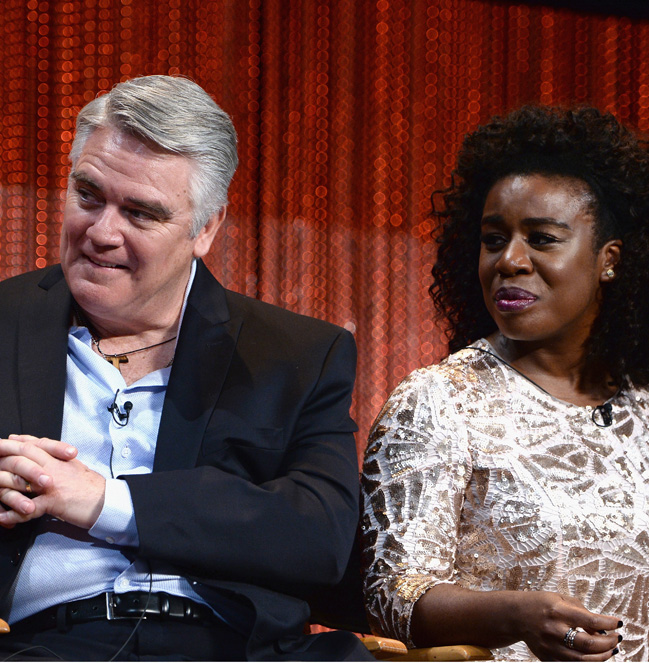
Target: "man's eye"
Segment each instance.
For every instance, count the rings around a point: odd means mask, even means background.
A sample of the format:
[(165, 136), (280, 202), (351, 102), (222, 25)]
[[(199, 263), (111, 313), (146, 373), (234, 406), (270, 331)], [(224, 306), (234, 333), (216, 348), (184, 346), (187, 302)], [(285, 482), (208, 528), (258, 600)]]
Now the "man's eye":
[(157, 219), (154, 216), (148, 212), (138, 209), (130, 209), (129, 213), (131, 217), (138, 221), (153, 221)]
[(93, 203), (97, 201), (97, 197), (93, 192), (88, 189), (82, 188), (77, 189), (77, 194), (80, 200), (84, 203)]

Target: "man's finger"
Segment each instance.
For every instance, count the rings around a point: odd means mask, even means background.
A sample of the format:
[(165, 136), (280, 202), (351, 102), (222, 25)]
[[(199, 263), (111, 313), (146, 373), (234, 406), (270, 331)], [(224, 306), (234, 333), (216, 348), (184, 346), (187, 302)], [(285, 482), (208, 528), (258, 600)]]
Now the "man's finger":
[(54, 440), (49, 438), (39, 438), (29, 435), (10, 434), (7, 439), (26, 443), (30, 443), (45, 451), (54, 457), (60, 460), (69, 460), (77, 456), (77, 449), (73, 446), (58, 440)]
[(11, 529), (17, 525), (28, 521), (30, 518), (24, 516), (13, 510), (7, 511), (0, 511), (0, 526), (7, 529)]
[(44, 488), (51, 484), (52, 478), (44, 471), (42, 467), (37, 461), (27, 457), (19, 455), (7, 456), (0, 458), (0, 487), (7, 488), (15, 488), (18, 490), (26, 490), (25, 484), (20, 485), (15, 483), (15, 479), (8, 476), (10, 474), (16, 475), (25, 482), (30, 484), (31, 488), (35, 487)]
[[(36, 509), (36, 507), (33, 500), (27, 497), (22, 493), (16, 490), (8, 489), (0, 491), (0, 501), (21, 517), (21, 518), (33, 516)], [(12, 512), (0, 512), (0, 516), (8, 514)]]

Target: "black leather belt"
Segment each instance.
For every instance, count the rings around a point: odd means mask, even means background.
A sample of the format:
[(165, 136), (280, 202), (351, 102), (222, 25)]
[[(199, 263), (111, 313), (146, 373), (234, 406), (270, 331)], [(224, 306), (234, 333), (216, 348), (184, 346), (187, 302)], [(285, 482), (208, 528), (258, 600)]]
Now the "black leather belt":
[(215, 616), (209, 607), (187, 598), (180, 597), (161, 592), (150, 594), (144, 591), (121, 593), (107, 592), (91, 598), (74, 601), (53, 606), (13, 624), (11, 628), (11, 633), (37, 632), (54, 628), (64, 631), (74, 624), (98, 620), (140, 619), (177, 620), (196, 623), (210, 621)]

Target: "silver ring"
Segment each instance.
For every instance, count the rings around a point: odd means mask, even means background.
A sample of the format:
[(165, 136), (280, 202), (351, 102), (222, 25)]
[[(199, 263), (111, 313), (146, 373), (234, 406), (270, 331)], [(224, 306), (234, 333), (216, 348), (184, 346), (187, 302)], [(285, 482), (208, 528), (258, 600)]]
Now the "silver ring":
[(574, 649), (574, 643), (576, 636), (577, 632), (578, 632), (576, 628), (571, 627), (566, 633), (563, 639), (563, 644), (570, 649)]

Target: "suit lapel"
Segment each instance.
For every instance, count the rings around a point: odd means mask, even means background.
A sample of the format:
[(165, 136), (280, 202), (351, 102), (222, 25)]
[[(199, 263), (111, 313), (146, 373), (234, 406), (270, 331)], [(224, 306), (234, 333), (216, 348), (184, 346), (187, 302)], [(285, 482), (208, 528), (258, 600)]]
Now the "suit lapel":
[[(200, 260), (182, 323), (162, 415), (154, 464), (154, 471), (194, 467), (205, 429), (226, 377), (242, 322), (240, 318), (231, 318), (225, 298), (225, 291)], [(26, 305), (20, 315), (17, 351), (21, 432), (60, 439), (65, 393), (67, 345), (72, 298), (59, 265), (55, 266), (41, 279), (35, 303)]]
[(67, 339), (70, 322), (71, 296), (59, 265), (48, 271), (39, 283), (36, 298), (28, 301), (21, 311), (18, 326), (17, 359), (18, 369), (17, 376), (22, 430), (17, 432), (60, 439), (62, 424), (66, 377)]
[(224, 289), (209, 272), (203, 263), (199, 261), (183, 319), (162, 414), (155, 455), (154, 471), (191, 468), (195, 466), (205, 429), (220, 393), (230, 365), (241, 325), (241, 319), (231, 318), (226, 302)]

